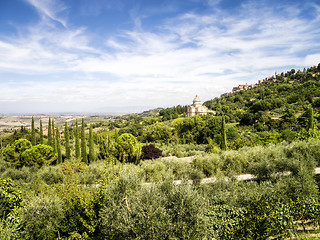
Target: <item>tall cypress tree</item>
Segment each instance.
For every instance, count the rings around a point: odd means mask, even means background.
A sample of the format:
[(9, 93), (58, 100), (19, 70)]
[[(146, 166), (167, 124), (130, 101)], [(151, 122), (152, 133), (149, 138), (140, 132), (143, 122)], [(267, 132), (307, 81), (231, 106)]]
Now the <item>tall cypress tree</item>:
[(308, 130), (311, 130), (309, 129), (313, 130), (314, 128), (314, 119), (313, 108), (311, 107), (309, 107), (307, 111), (309, 112), (307, 112), (308, 116)]
[(52, 129), (52, 137), (53, 141), (52, 142), (52, 146), (55, 152), (56, 152), (56, 143), (55, 138), (56, 140), (55, 136), (55, 132), (54, 119), (52, 119), (52, 125), (51, 123)]
[(58, 155), (57, 163), (62, 163), (62, 159), (61, 146), (60, 137), (60, 133), (58, 127), (56, 129), (55, 139), (56, 137), (55, 141), (56, 151)]
[(78, 122), (76, 119), (76, 123), (75, 136), (75, 156), (76, 158), (80, 158), (80, 148), (79, 137), (79, 133)]
[(43, 130), (42, 121), (40, 118), (40, 144), (43, 144)]
[(35, 130), (34, 118), (32, 115), (31, 133), (31, 142), (34, 147), (36, 145), (36, 141)]
[(95, 153), (94, 148), (93, 133), (93, 129), (92, 125), (90, 125), (89, 136), (89, 163), (91, 163), (95, 161)]
[(66, 121), (65, 123), (65, 131), (64, 135), (65, 141), (66, 154), (66, 158), (69, 159), (71, 158), (70, 147), (69, 132), (68, 126)]
[(48, 129), (48, 145), (51, 146), (52, 146), (52, 131), (51, 133), (52, 129), (51, 124), (51, 119), (49, 116)]
[(86, 163), (88, 163), (86, 148), (85, 132), (84, 121), (83, 117), (82, 119), (81, 134), (81, 153), (82, 161)]
[(52, 146), (51, 146), (56, 154), (57, 150), (56, 136), (54, 124), (54, 120), (53, 117), (51, 121), (52, 133)]
[(222, 150), (226, 150), (227, 148), (227, 144), (226, 129), (225, 122), (225, 118), (223, 115), (222, 120), (221, 131), (222, 137), (221, 148)]
[(114, 139), (115, 137), (115, 142), (119, 141), (118, 140), (118, 132), (116, 128), (115, 130), (115, 134)]

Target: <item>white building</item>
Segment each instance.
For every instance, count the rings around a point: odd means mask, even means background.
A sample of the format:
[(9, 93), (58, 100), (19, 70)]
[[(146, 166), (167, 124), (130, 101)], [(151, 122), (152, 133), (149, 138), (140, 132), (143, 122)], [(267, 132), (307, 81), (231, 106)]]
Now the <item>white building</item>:
[(188, 107), (187, 112), (187, 117), (198, 115), (205, 115), (209, 113), (215, 114), (215, 111), (209, 110), (206, 106), (202, 105), (202, 104), (198, 95), (197, 94), (193, 101), (193, 104)]

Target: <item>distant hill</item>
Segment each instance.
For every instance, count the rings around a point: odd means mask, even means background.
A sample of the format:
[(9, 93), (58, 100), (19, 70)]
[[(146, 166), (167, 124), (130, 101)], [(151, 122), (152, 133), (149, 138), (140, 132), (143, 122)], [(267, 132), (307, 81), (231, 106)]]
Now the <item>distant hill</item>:
[(159, 112), (164, 108), (157, 108), (155, 109), (151, 109), (138, 114), (137, 115), (141, 117), (151, 117), (159, 115)]
[(318, 66), (311, 67), (302, 71), (291, 70), (286, 73), (277, 74), (276, 76), (267, 78), (252, 88), (231, 93), (224, 94), (221, 96), (205, 102), (204, 105), (211, 109), (216, 111), (218, 116), (221, 115), (225, 115), (228, 122), (239, 122), (247, 113), (256, 114), (263, 111), (269, 117), (275, 119), (281, 116), (286, 108), (291, 108), (298, 113), (304, 111), (308, 106), (312, 106), (316, 109), (316, 114), (319, 114), (320, 100), (320, 62)]

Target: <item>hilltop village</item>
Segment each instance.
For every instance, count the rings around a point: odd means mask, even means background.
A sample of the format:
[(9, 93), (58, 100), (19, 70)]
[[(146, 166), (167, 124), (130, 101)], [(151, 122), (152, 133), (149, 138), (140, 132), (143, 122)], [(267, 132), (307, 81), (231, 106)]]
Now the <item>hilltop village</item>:
[[(293, 68), (289, 73), (285, 73), (278, 74), (276, 71), (275, 74), (273, 76), (267, 77), (261, 80), (258, 80), (258, 83), (252, 84), (241, 84), (236, 87), (233, 87), (232, 91), (227, 93), (221, 95), (229, 95), (233, 94), (242, 90), (246, 90), (254, 88), (266, 82), (281, 82), (286, 81), (289, 74), (294, 75), (301, 73), (301, 71), (300, 70), (296, 71)], [(315, 76), (320, 74), (319, 72), (317, 73), (311, 73), (312, 77), (316, 77)], [(304, 69), (303, 72), (306, 72), (306, 69)], [(316, 66), (313, 67), (316, 68)]]

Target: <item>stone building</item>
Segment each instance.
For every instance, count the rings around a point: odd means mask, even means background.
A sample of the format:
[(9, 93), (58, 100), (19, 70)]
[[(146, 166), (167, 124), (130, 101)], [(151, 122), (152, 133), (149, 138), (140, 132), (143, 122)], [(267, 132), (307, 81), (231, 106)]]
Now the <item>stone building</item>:
[(205, 115), (209, 113), (215, 114), (215, 111), (209, 110), (206, 106), (202, 105), (202, 104), (198, 95), (197, 94), (193, 101), (193, 104), (188, 107), (187, 112), (187, 117), (198, 115)]

